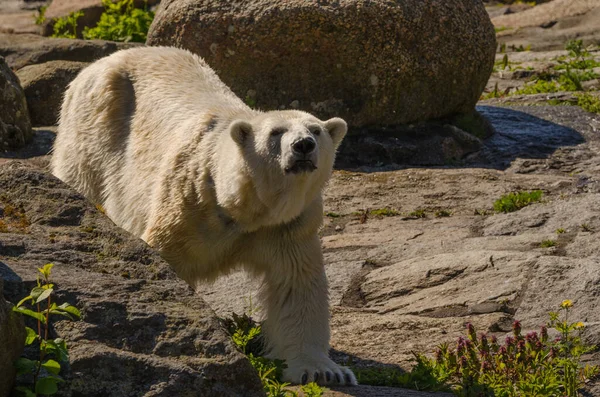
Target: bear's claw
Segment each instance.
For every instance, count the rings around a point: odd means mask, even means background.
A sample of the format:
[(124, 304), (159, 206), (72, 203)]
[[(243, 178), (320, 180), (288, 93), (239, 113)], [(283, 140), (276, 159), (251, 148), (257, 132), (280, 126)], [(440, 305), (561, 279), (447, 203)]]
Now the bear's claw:
[[(315, 382), (321, 385), (357, 385), (356, 378), (350, 369), (338, 365), (328, 358), (322, 362), (316, 362), (312, 360), (303, 361), (297, 360), (292, 361), (288, 364), (288, 368), (284, 370), (284, 381), (303, 385), (311, 382)], [(319, 369), (314, 369), (315, 366)], [(313, 367), (312, 371), (310, 367)]]

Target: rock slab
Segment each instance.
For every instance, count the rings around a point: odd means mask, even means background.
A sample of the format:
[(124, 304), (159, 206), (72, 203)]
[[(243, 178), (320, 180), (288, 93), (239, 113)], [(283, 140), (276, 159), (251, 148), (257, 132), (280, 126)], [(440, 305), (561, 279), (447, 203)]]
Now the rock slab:
[(164, 0), (161, 4), (149, 32), (147, 44), (183, 47), (202, 56), (232, 90), (251, 105), (264, 109), (297, 108), (315, 113), (322, 118), (341, 115), (353, 126), (392, 125), (432, 119), (472, 111), (492, 71), (496, 46), (495, 32), (482, 2), (478, 0), (461, 0), (450, 2), (439, 0), (392, 2), (384, 0), (311, 1), (301, 0), (261, 0), (224, 2), (211, 0)]
[(6, 57), (6, 62), (12, 69), (17, 70), (25, 66), (30, 65), (43, 63), (55, 60), (60, 60), (82, 62), (91, 62), (108, 55), (118, 50), (129, 48), (140, 44), (138, 43), (121, 43), (99, 40), (81, 40), (57, 38), (46, 38), (41, 36), (30, 34), (6, 34), (0, 33), (0, 56)]
[[(12, 302), (19, 301), (35, 284), (36, 268), (50, 262), (54, 263), (53, 278), (58, 292), (57, 301), (74, 303), (82, 312), (82, 320), (77, 322), (56, 321), (51, 337), (62, 337), (68, 342), (70, 353), (70, 370), (62, 374), (67, 381), (59, 386), (63, 396), (183, 396), (190, 395), (213, 396), (264, 396), (260, 380), (244, 355), (238, 351), (209, 306), (175, 275), (168, 265), (144, 243), (119, 229), (80, 195), (49, 174), (17, 162), (10, 162), (0, 168), (0, 212), (4, 227), (0, 235), (0, 275), (3, 280), (6, 298)], [(5, 211), (9, 205), (13, 211)]]
[(3, 296), (3, 281), (0, 276), (0, 346), (3, 346), (0, 350), (0, 396), (4, 397), (9, 395), (12, 387), (15, 375), (14, 362), (22, 354), (25, 338), (25, 330), (23, 320), (20, 315), (12, 312), (12, 304), (6, 302)]
[(49, 126), (57, 124), (63, 97), (68, 85), (88, 63), (83, 62), (63, 61), (50, 61), (36, 65), (31, 65), (21, 68), (17, 73), (25, 93), (28, 108), (33, 126)]
[(0, 152), (21, 147), (26, 143), (31, 140), (32, 135), (32, 131), (24, 92), (17, 77), (6, 62), (7, 61), (0, 55)]

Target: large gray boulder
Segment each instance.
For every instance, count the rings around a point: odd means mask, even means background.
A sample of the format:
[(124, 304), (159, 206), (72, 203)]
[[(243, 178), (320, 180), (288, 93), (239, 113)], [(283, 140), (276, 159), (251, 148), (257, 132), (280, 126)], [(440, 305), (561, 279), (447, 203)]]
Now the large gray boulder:
[(29, 117), (25, 95), (18, 79), (6, 62), (4, 58), (0, 55), (0, 152), (21, 147), (31, 139), (32, 135), (31, 123)]
[(242, 2), (225, 2), (213, 0), (163, 0), (149, 32), (147, 45), (170, 45), (185, 48), (202, 56), (234, 92), (249, 103), (263, 109), (298, 108), (312, 112), (323, 118), (335, 115), (343, 117), (353, 126), (378, 125), (391, 125), (439, 118), (457, 113), (467, 113), (472, 111), (492, 71), (496, 46), (495, 32), (481, 0), (414, 0), (399, 2), (380, 0), (323, 1), (315, 0), (253, 0)]
[[(22, 317), (12, 311), (12, 305), (4, 300), (3, 293), (3, 280), (0, 276), (0, 346), (3, 346), (0, 350), (0, 397), (8, 396), (11, 390), (14, 381), (15, 373), (14, 362), (21, 354), (24, 348), (25, 334), (25, 329)], [(2, 262), (0, 262), (0, 267), (2, 266)]]
[(0, 236), (0, 277), (4, 279), (7, 300), (15, 302), (24, 297), (35, 282), (37, 268), (49, 262), (54, 263), (53, 278), (57, 285), (59, 301), (73, 303), (82, 311), (83, 317), (79, 322), (61, 321), (54, 324), (55, 335), (66, 339), (70, 352), (70, 369), (62, 374), (67, 381), (60, 384), (61, 395), (68, 396), (264, 396), (260, 380), (245, 356), (238, 351), (209, 306), (183, 282), (177, 278), (168, 265), (147, 245), (118, 228), (80, 195), (49, 174), (14, 161), (0, 167), (0, 215), (8, 205), (19, 210), (1, 218), (7, 226)]
[(24, 90), (32, 124), (35, 126), (50, 126), (57, 123), (64, 94), (68, 85), (88, 63), (83, 62), (63, 61), (51, 61), (41, 64), (25, 66), (17, 71), (17, 75)]

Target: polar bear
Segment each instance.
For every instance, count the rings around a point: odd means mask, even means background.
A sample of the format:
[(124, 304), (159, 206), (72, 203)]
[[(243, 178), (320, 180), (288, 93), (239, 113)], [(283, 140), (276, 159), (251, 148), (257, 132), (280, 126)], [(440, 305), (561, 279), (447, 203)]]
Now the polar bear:
[(317, 382), (323, 384), (357, 384), (351, 370), (337, 365), (328, 356), (330, 334), (327, 282), (318, 232), (323, 216), (322, 191), (331, 174), (336, 150), (347, 132), (347, 125), (340, 117), (322, 121), (307, 113), (293, 110), (263, 112), (251, 109), (230, 90), (201, 58), (185, 50), (165, 47), (146, 47), (119, 51), (90, 65), (71, 83), (65, 95), (51, 165), (53, 174), (102, 206), (115, 223), (153, 246), (184, 280), (193, 285), (240, 268), (262, 278), (261, 304), (267, 315), (263, 327), (268, 357), (287, 360), (284, 381), (296, 383)]

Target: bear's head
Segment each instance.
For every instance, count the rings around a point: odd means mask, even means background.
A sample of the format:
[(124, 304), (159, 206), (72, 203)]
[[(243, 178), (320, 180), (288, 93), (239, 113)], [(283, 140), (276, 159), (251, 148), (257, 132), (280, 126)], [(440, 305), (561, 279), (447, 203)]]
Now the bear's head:
[(323, 121), (303, 111), (272, 111), (259, 114), (249, 120), (234, 120), (229, 127), (229, 132), (232, 139), (238, 147), (251, 178), (257, 195), (263, 205), (271, 209), (272, 223), (286, 222), (298, 216), (304, 208), (318, 197), (331, 174), (335, 158), (335, 153), (347, 131), (346, 122), (338, 117)]

